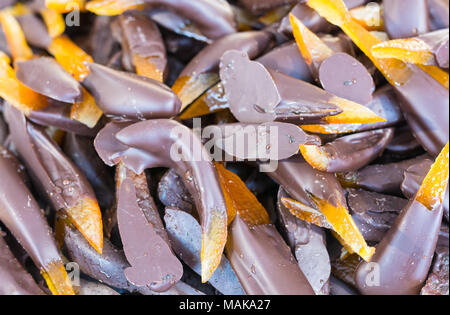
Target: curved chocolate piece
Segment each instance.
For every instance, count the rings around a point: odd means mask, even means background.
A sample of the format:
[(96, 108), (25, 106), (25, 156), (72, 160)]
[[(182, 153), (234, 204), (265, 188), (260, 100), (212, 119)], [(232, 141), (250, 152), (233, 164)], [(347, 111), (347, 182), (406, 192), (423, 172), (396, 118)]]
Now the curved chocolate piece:
[(89, 36), (89, 41), (91, 50), (91, 55), (93, 59), (96, 63), (103, 64), (107, 64), (110, 59), (116, 52), (118, 48), (117, 42), (115, 38), (113, 37), (111, 29), (111, 24), (115, 17), (97, 15), (93, 21)]
[(217, 39), (231, 33), (236, 32), (236, 27), (234, 19), (234, 14), (232, 9), (228, 2), (223, 0), (199, 0), (195, 1), (187, 0), (144, 0), (148, 4), (169, 9), (182, 16), (192, 21), (206, 37), (213, 39)]
[(432, 165), (433, 165), (433, 161), (429, 159), (424, 159), (410, 166), (405, 170), (404, 175), (404, 179), (401, 186), (401, 189), (404, 195), (409, 199), (413, 198), (419, 189), (423, 181), (430, 170)]
[(327, 172), (335, 173), (336, 172), (347, 172), (357, 170), (367, 165), (381, 155), (387, 145), (391, 140), (394, 133), (394, 129), (390, 128), (388, 129), (382, 129), (358, 133), (342, 137), (323, 146), (318, 148), (326, 159), (326, 164)]
[[(166, 208), (164, 219), (173, 249), (177, 254), (192, 270), (201, 276), (201, 240), (202, 238), (201, 227), (197, 220), (188, 213), (174, 208)], [(224, 295), (243, 295), (245, 293), (228, 260), (224, 255), (220, 264), (208, 282)]]
[(360, 170), (339, 175), (339, 179), (344, 186), (349, 187), (356, 187), (365, 189), (371, 191), (380, 193), (401, 195), (401, 191), (400, 189), (403, 179), (403, 175), (407, 168), (421, 160), (427, 158), (427, 156), (421, 156), (416, 158), (393, 163), (370, 165)]
[(7, 244), (0, 234), (0, 295), (40, 295), (44, 294), (42, 291), (34, 281), (32, 277), (22, 266), (10, 250)]
[(39, 206), (31, 193), (23, 181), (20, 173), (24, 173), (24, 169), (12, 155), (11, 153), (2, 147), (0, 147), (0, 173), (2, 176), (0, 183), (0, 221), (6, 225), (6, 226), (30, 256), (38, 268), (42, 271), (46, 271), (55, 266), (64, 266), (62, 261), (53, 238), (51, 230)]
[(436, 31), (419, 36), (418, 39), (423, 41), (430, 47), (432, 52), (435, 56), (435, 60), (437, 65), (442, 68), (449, 68), (449, 28)]
[(263, 11), (270, 10), (283, 5), (288, 4), (293, 4), (299, 2), (296, 0), (238, 0), (239, 4), (243, 6), (246, 10), (256, 13)]
[(101, 208), (103, 209), (107, 209), (111, 207), (114, 201), (114, 194), (115, 186), (114, 181), (107, 166), (103, 163), (96, 153), (94, 148), (93, 139), (88, 137), (79, 136), (73, 133), (66, 133), (63, 149), (64, 152), (84, 174), (94, 190), (96, 196)]
[(38, 48), (47, 49), (51, 43), (52, 39), (49, 34), (46, 25), (39, 18), (32, 13), (22, 15), (18, 16), (17, 19), (22, 29), (26, 39), (27, 43)]
[(300, 145), (309, 144), (321, 145), (321, 141), (319, 137), (306, 134), (300, 127), (292, 124), (279, 122), (273, 122), (261, 124), (245, 124), (239, 123), (208, 126), (204, 131), (214, 136), (220, 135), (219, 139), (215, 139), (215, 146), (222, 150), (226, 154), (241, 160), (270, 160), (274, 161), (286, 159), (298, 153)]
[(391, 39), (412, 37), (429, 32), (429, 21), (427, 0), (383, 0), (383, 16), (385, 29)]
[(430, 22), (433, 30), (436, 30), (449, 27), (449, 1), (445, 0), (428, 0), (428, 8), (430, 16)]
[(393, 138), (386, 148), (386, 152), (392, 153), (399, 156), (403, 156), (410, 157), (416, 155), (422, 151), (423, 149), (414, 136), (410, 127), (406, 125), (401, 127), (396, 128)]
[(98, 105), (106, 115), (114, 116), (134, 120), (141, 120), (153, 118), (157, 118), (170, 117), (174, 116), (179, 112), (181, 104), (179, 99), (172, 90), (163, 84), (151, 79), (129, 73), (117, 71), (94, 63), (89, 64), (90, 73), (83, 82), (83, 84), (95, 98)]
[(136, 66), (134, 57), (142, 58), (152, 66), (151, 72), (154, 72), (154, 79), (162, 82), (168, 73), (166, 50), (160, 31), (154, 22), (148, 17), (142, 14), (131, 12), (126, 12), (118, 17), (118, 22), (121, 28), (122, 37), (122, 63), (125, 69), (129, 71), (134, 71)]
[(373, 242), (377, 243), (381, 241), (386, 233), (392, 226), (401, 210), (407, 205), (408, 200), (402, 198), (356, 189), (348, 189), (348, 197), (347, 195), (348, 204), (351, 214), (356, 224), (367, 242)]
[(128, 280), (133, 284), (137, 286), (149, 286), (150, 289), (157, 291), (166, 291), (182, 278), (183, 268), (181, 264), (173, 254), (168, 244), (157, 234), (152, 225), (150, 225), (137, 203), (136, 198), (136, 190), (133, 182), (129, 179), (125, 179), (120, 185), (118, 193), (118, 199), (117, 212), (119, 229), (124, 247), (125, 254), (132, 267), (125, 268), (125, 274)]
[(61, 102), (74, 103), (82, 99), (82, 90), (81, 86), (55, 59), (48, 57), (37, 57), (29, 60), (17, 61), (15, 64), (16, 75), (19, 81), (34, 91)]
[(228, 51), (222, 57), (220, 74), (230, 106), (231, 111), (238, 120), (245, 123), (260, 123), (278, 120), (286, 120), (290, 121), (295, 119), (297, 124), (308, 119), (318, 120), (324, 117), (341, 113), (341, 109), (329, 102), (334, 96), (314, 86), (281, 73), (265, 68), (261, 63), (250, 60), (246, 54), (239, 51)]
[(252, 295), (315, 295), (314, 291), (298, 265), (290, 250), (274, 226), (270, 225), (264, 225), (256, 226), (250, 229), (246, 223), (237, 215), (230, 227), (230, 234), (226, 249), (228, 258), (243, 286), (247, 294)]
[[(221, 252), (225, 244), (226, 237), (227, 215), (226, 206), (218, 176), (214, 166), (209, 160), (209, 156), (200, 139), (188, 128), (172, 120), (161, 119), (140, 122), (129, 126), (119, 131), (120, 126), (112, 126), (108, 125), (106, 130), (102, 131), (97, 137), (95, 144), (98, 153), (105, 162), (114, 164), (121, 161), (130, 169), (139, 174), (147, 168), (162, 167), (174, 168), (181, 177), (195, 201), (196, 208), (199, 212), (204, 238), (203, 249), (210, 251), (214, 248), (214, 252)], [(215, 239), (220, 243), (214, 244), (208, 244), (213, 241), (206, 235), (211, 235), (211, 229), (214, 229)], [(202, 275), (208, 274), (213, 266), (204, 265)]]
[[(68, 132), (72, 132), (79, 135), (86, 136), (94, 136), (97, 132), (97, 127), (91, 129), (85, 125), (77, 121), (70, 118), (71, 107), (64, 103), (53, 102), (49, 99), (49, 105), (43, 109), (31, 111), (31, 112), (28, 116), (29, 119), (35, 123), (42, 126), (51, 126)], [(100, 125), (101, 123), (97, 124)]]
[(335, 53), (321, 63), (319, 70), (319, 78), (322, 85), (326, 91), (335, 95), (355, 102), (361, 104), (369, 104), (372, 100), (372, 95), (375, 89), (375, 85), (372, 77), (363, 64), (353, 57), (345, 53)]
[(311, 286), (317, 295), (329, 295), (329, 281), (331, 270), (330, 258), (326, 246), (326, 236), (325, 231), (321, 228), (296, 218), (281, 202), (281, 197), (288, 197), (288, 195), (281, 186), (278, 193), (277, 206), (280, 222), (286, 233), (288, 244), (294, 252), (300, 268), (308, 280)]
[[(359, 290), (364, 294), (378, 295), (376, 294), (391, 295), (417, 294), (419, 293), (428, 274), (433, 258), (441, 225), (443, 210), (442, 205), (430, 211), (418, 201), (412, 200), (402, 211), (392, 227), (378, 245), (370, 263), (362, 262), (358, 267), (355, 278)], [(377, 278), (374, 282), (373, 276), (374, 266)]]
[(161, 179), (158, 185), (158, 195), (159, 199), (163, 204), (166, 207), (176, 208), (187, 212), (192, 214), (193, 206), (194, 202), (189, 192), (185, 186), (181, 178), (174, 169), (169, 169), (166, 173)]
[(351, 39), (344, 33), (339, 33), (335, 35), (325, 34), (319, 34), (320, 39), (335, 53), (344, 53), (353, 57), (357, 57), (356, 56), (354, 45)]

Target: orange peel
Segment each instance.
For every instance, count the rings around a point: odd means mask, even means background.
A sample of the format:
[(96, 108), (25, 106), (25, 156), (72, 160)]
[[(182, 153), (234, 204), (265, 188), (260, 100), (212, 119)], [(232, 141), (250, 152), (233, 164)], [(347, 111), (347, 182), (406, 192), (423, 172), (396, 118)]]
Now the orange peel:
[(381, 6), (377, 3), (372, 2), (367, 5), (355, 8), (354, 8), (349, 11), (354, 20), (356, 21), (365, 28), (370, 31), (384, 31), (384, 26), (382, 14), (382, 10)]
[(6, 11), (0, 11), (0, 23), (4, 32), (10, 50), (12, 56), (15, 61), (20, 60), (27, 60), (33, 58), (33, 53), (31, 49), (28, 45), (24, 34), (20, 25), (14, 16), (10, 12)]
[(43, 8), (40, 12), (43, 19), (47, 27), (48, 32), (51, 37), (55, 38), (59, 36), (64, 33), (65, 29), (65, 22), (63, 17), (62, 14), (52, 9), (47, 8)]
[(96, 104), (95, 100), (91, 94), (87, 90), (83, 88), (83, 99), (81, 102), (77, 102), (72, 106), (71, 110), (70, 119), (78, 121), (84, 124), (90, 128), (94, 128), (104, 113), (101, 110)]
[(144, 8), (146, 4), (144, 0), (94, 0), (96, 1), (91, 1), (86, 4), (86, 9), (91, 12), (100, 15), (112, 16), (119, 15), (128, 10), (140, 10)]
[(53, 295), (75, 295), (74, 291), (72, 286), (68, 275), (62, 262), (54, 262), (45, 267), (45, 269), (40, 271)]
[(85, 7), (85, 4), (86, 0), (46, 0), (45, 3), (47, 8), (51, 9), (57, 12), (58, 13), (68, 13), (75, 10), (76, 11), (83, 11)]

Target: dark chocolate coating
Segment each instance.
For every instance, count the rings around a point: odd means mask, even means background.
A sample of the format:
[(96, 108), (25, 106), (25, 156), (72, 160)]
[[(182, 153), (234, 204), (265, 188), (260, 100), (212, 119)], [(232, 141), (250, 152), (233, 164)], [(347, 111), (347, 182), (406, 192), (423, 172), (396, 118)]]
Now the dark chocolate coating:
[(155, 66), (155, 71), (161, 74), (161, 78), (165, 78), (167, 75), (167, 59), (165, 46), (159, 30), (155, 23), (148, 17), (142, 14), (131, 12), (126, 12), (118, 17), (118, 21), (122, 32), (122, 48), (123, 52), (122, 57), (122, 63), (127, 71), (134, 71), (135, 65), (133, 60), (134, 54), (144, 58)]
[(34, 281), (32, 277), (22, 266), (12, 253), (1, 235), (0, 236), (0, 295), (40, 295), (44, 294)]
[(227, 255), (233, 268), (241, 282), (246, 293), (250, 295), (315, 295), (314, 291), (303, 273), (299, 267), (289, 248), (273, 225), (264, 225), (256, 226), (251, 228), (237, 215), (230, 228), (230, 234), (227, 245)]
[(2, 114), (0, 114), (0, 145), (4, 145), (3, 144), (7, 137), (9, 132), (8, 133), (8, 128), (6, 122), (5, 122)]
[[(291, 10), (290, 14), (292, 14), (304, 24), (310, 30), (315, 33), (328, 33), (334, 27), (324, 19), (314, 10), (304, 3), (299, 3)], [(279, 32), (292, 37), (292, 26), (290, 22), (289, 15), (285, 16), (280, 23)]]
[(114, 17), (106, 16), (102, 16), (100, 15), (95, 17), (89, 36), (89, 39), (91, 51), (91, 55), (95, 62), (101, 64), (106, 64), (111, 57), (118, 48), (116, 39), (112, 36), (111, 27), (111, 23)]
[[(372, 295), (402, 295), (419, 293), (428, 274), (433, 258), (441, 225), (443, 210), (442, 204), (431, 211), (417, 201), (412, 200), (402, 211), (392, 227), (378, 245), (370, 263), (363, 262), (359, 265), (355, 277), (358, 288), (363, 294)], [(378, 279), (373, 279), (371, 270), (375, 266)]]
[(1, 0), (0, 3), (0, 9), (3, 9), (12, 5), (15, 3), (15, 0)]
[(449, 247), (448, 238), (446, 238), (446, 245), (438, 245), (436, 251), (431, 273), (428, 278), (426, 284), (421, 291), (421, 295), (449, 295)]
[(345, 53), (335, 53), (321, 63), (319, 70), (319, 78), (322, 85), (326, 91), (335, 95), (352, 101), (361, 104), (369, 104), (372, 100), (372, 94), (376, 88), (372, 77), (363, 64), (353, 57)]
[(42, 271), (47, 270), (50, 265), (63, 264), (52, 235), (51, 230), (39, 206), (31, 193), (23, 181), (20, 173), (24, 173), (24, 169), (12, 155), (11, 153), (2, 147), (0, 147), (0, 173), (2, 176), (0, 183), (0, 221), (5, 225), (31, 257), (37, 267)]
[(386, 146), (392, 139), (395, 129), (389, 128), (387, 129), (381, 129), (353, 134), (339, 138), (336, 140), (328, 143), (320, 149), (323, 149), (328, 158), (327, 171), (332, 173), (339, 172), (345, 172), (357, 170), (367, 165), (383, 153)]
[(383, 16), (385, 29), (391, 39), (412, 37), (429, 32), (429, 21), (427, 0), (383, 0)]
[(19, 81), (34, 91), (61, 102), (72, 103), (82, 100), (82, 89), (80, 84), (67, 72), (62, 67), (55, 59), (48, 57), (37, 57), (32, 59), (23, 61), (17, 61), (15, 64), (16, 75)]
[(98, 105), (106, 115), (114, 116), (134, 120), (141, 120), (155, 118), (171, 117), (176, 115), (179, 111), (181, 106), (181, 102), (172, 90), (163, 84), (154, 80), (124, 72), (117, 71), (97, 64), (89, 63), (90, 73), (82, 84), (89, 90), (96, 100)]
[(246, 10), (257, 13), (262, 11), (274, 9), (274, 8), (287, 4), (294, 4), (298, 2), (297, 0), (238, 0), (239, 4), (243, 6)]
[(367, 242), (373, 242), (377, 243), (381, 241), (388, 230), (390, 229), (401, 210), (407, 205), (408, 200), (402, 198), (356, 189), (348, 189), (348, 194), (347, 199), (350, 212), (356, 224)]
[(424, 159), (410, 166), (405, 170), (404, 175), (404, 179), (401, 186), (402, 191), (405, 196), (410, 199), (414, 197), (417, 192), (422, 184), (423, 181), (430, 170), (434, 162), (428, 159)]
[[(197, 220), (188, 213), (174, 208), (166, 208), (164, 219), (173, 249), (178, 256), (194, 271), (200, 275), (201, 273), (201, 240), (202, 238), (201, 227)], [(245, 293), (228, 260), (225, 256), (222, 256), (221, 263), (208, 282), (224, 295), (241, 295)]]
[(417, 141), (408, 125), (396, 128), (393, 139), (386, 148), (386, 152), (392, 153), (399, 156), (414, 156), (414, 154), (423, 150), (421, 146)]
[(260, 123), (278, 120), (286, 120), (290, 122), (295, 119), (297, 123), (310, 119), (317, 120), (326, 116), (339, 114), (342, 110), (329, 102), (333, 95), (305, 82), (264, 67), (261, 63), (249, 60), (247, 54), (237, 51), (229, 51), (222, 56), (220, 74), (230, 106), (231, 112), (242, 123)]
[(234, 15), (231, 6), (224, 0), (199, 0), (195, 1), (189, 0), (146, 0), (146, 3), (156, 6), (168, 9), (192, 21), (206, 37), (213, 39), (217, 39), (231, 33), (236, 32), (236, 27), (234, 19)]
[(26, 14), (18, 16), (17, 19), (22, 29), (26, 39), (27, 43), (38, 48), (45, 49), (51, 44), (52, 39), (49, 34), (46, 26), (41, 19), (40, 19), (32, 13), (28, 13), (30, 14)]
[(332, 275), (330, 278), (330, 295), (337, 295), (341, 296), (348, 295), (359, 295), (359, 293), (353, 287), (342, 281)]
[(435, 62), (439, 67), (444, 68), (449, 68), (449, 28), (440, 30), (418, 36), (420, 37), (417, 38), (423, 41), (430, 46), (431, 50), (435, 56)]
[(449, 0), (428, 0), (428, 7), (430, 18), (430, 23), (433, 30), (436, 30), (449, 27)]
[(9, 124), (11, 137), (15, 147), (31, 174), (41, 192), (51, 203), (55, 210), (70, 209), (79, 203), (82, 199), (87, 198), (91, 200), (96, 200), (95, 195), (89, 183), (73, 162), (68, 159), (59, 147), (45, 132), (42, 128), (38, 127), (27, 121), (23, 113), (12, 107), (7, 106), (7, 120)]
[(281, 197), (289, 197), (282, 187), (278, 191), (277, 206), (280, 223), (284, 230), (288, 244), (293, 251), (298, 262), (299, 267), (305, 275), (316, 294), (325, 295), (329, 294), (329, 281), (331, 270), (330, 258), (326, 246), (326, 237), (325, 230), (319, 227), (297, 218), (282, 204)]
[(193, 206), (194, 202), (189, 192), (185, 186), (181, 178), (174, 169), (169, 169), (166, 173), (161, 179), (158, 185), (158, 196), (160, 201), (167, 207), (176, 208), (187, 212), (192, 214)]

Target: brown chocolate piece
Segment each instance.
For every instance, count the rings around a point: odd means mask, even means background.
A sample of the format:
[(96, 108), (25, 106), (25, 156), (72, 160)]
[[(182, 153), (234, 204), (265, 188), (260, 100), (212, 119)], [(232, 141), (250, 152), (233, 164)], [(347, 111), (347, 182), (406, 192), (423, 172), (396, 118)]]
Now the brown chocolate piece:
[(298, 2), (297, 0), (239, 0), (239, 4), (243, 6), (246, 10), (256, 13), (263, 11), (270, 10), (282, 5), (289, 4), (294, 4)]
[(32, 13), (22, 15), (18, 16), (17, 19), (22, 29), (26, 39), (27, 43), (38, 48), (45, 49), (51, 44), (52, 40), (47, 30), (47, 28), (43, 21), (39, 19), (36, 15)]
[(12, 5), (15, 3), (15, 0), (1, 0), (0, 3), (0, 9), (3, 9)]
[(67, 72), (62, 67), (55, 59), (48, 57), (37, 57), (32, 59), (23, 61), (18, 61), (15, 63), (16, 75), (19, 81), (34, 91), (61, 102), (72, 103), (82, 100), (82, 89), (79, 83)]
[(80, 279), (80, 285), (77, 289), (77, 295), (84, 295), (93, 296), (108, 295), (106, 296), (114, 295), (118, 295), (120, 294), (116, 291), (105, 285), (98, 283), (100, 282), (89, 281), (82, 279)]
[(361, 104), (369, 104), (372, 100), (372, 94), (375, 89), (375, 87), (373, 79), (363, 64), (353, 57), (345, 53), (335, 53), (321, 63), (319, 70), (319, 78), (322, 85), (326, 91), (335, 95), (355, 102)]
[(353, 57), (357, 57), (356, 56), (354, 45), (351, 39), (344, 33), (339, 33), (335, 35), (325, 34), (319, 34), (320, 39), (335, 53), (344, 53), (349, 55)]
[[(193, 270), (200, 275), (201, 273), (201, 242), (202, 236), (201, 227), (197, 220), (188, 213), (174, 208), (166, 208), (164, 219), (165, 221), (173, 249), (182, 260)], [(223, 294), (228, 295), (241, 295), (245, 293), (228, 260), (225, 256), (222, 256), (221, 262), (217, 269), (209, 280), (210, 284)]]
[(170, 88), (159, 82), (145, 77), (139, 76), (129, 73), (117, 71), (97, 64), (89, 63), (90, 73), (82, 84), (89, 90), (96, 100), (98, 105), (103, 111), (107, 115), (134, 120), (140, 120), (175, 116), (179, 111), (181, 105), (180, 101)]
[(185, 186), (181, 178), (174, 169), (169, 169), (166, 173), (161, 179), (158, 185), (158, 196), (160, 201), (167, 207), (176, 208), (187, 212), (192, 214), (193, 206), (194, 202), (189, 192)]
[(428, 274), (432, 261), (437, 242), (442, 219), (443, 209), (442, 204), (431, 211), (418, 201), (412, 200), (402, 211), (392, 227), (378, 245), (370, 263), (363, 262), (358, 267), (355, 278), (359, 290), (364, 294), (379, 295), (417, 294), (419, 293)]
[(156, 75), (160, 76), (161, 80), (167, 76), (167, 61), (166, 50), (159, 30), (155, 23), (148, 17), (142, 14), (131, 12), (126, 12), (118, 17), (118, 22), (121, 28), (122, 48), (122, 63), (125, 69), (131, 72), (135, 71), (136, 64), (134, 60), (135, 56), (142, 58), (154, 66), (152, 70)]
[(429, 21), (427, 0), (383, 0), (383, 15), (385, 28), (391, 39), (412, 37), (429, 32)]
[[(315, 33), (327, 33), (333, 29), (333, 26), (324, 19), (314, 10), (304, 3), (299, 3), (291, 10), (290, 14), (292, 14), (304, 24), (310, 30)], [(279, 32), (284, 34), (288, 36), (292, 36), (292, 26), (289, 19), (289, 15), (284, 17), (280, 23)]]
[(340, 296), (349, 295), (359, 295), (359, 293), (351, 286), (340, 280), (332, 275), (330, 278), (330, 295), (336, 295)]
[(330, 260), (326, 246), (326, 235), (324, 229), (301, 220), (295, 217), (281, 202), (281, 197), (289, 197), (283, 188), (279, 188), (277, 206), (280, 222), (286, 233), (288, 244), (294, 252), (300, 268), (305, 275), (317, 295), (329, 295), (329, 280), (331, 272)]
[(8, 128), (6, 122), (5, 122), (2, 114), (0, 114), (0, 145), (4, 145), (3, 144), (6, 139), (8, 135)]
[(37, 267), (42, 271), (48, 271), (49, 267), (54, 266), (63, 265), (62, 261), (53, 238), (51, 230), (38, 204), (22, 179), (24, 169), (12, 155), (11, 153), (2, 147), (0, 147), (0, 172), (2, 176), (0, 183), (0, 221), (5, 225), (31, 257)]
[(424, 159), (412, 165), (405, 170), (404, 175), (404, 179), (401, 186), (402, 191), (405, 196), (410, 199), (414, 197), (417, 192), (422, 184), (423, 181), (430, 170), (432, 165), (433, 165), (433, 161), (428, 159)]
[(436, 30), (449, 27), (449, 0), (428, 0), (428, 7), (430, 18), (430, 23), (433, 30)]
[(401, 127), (396, 128), (393, 139), (386, 148), (386, 152), (392, 153), (398, 156), (407, 157), (413, 156), (419, 153), (423, 150), (421, 146), (417, 141), (412, 132), (412, 130), (406, 125)]
[(427, 280), (426, 284), (421, 291), (421, 295), (449, 295), (449, 256), (448, 237), (446, 246), (442, 246), (437, 248), (433, 264), (432, 271)]
[(356, 224), (367, 242), (373, 242), (377, 243), (381, 241), (384, 236), (394, 223), (399, 213), (407, 205), (408, 200), (402, 198), (356, 189), (348, 189), (347, 199), (350, 212)]
[(314, 86), (302, 81), (266, 68), (259, 62), (251, 61), (246, 54), (238, 51), (229, 51), (222, 56), (220, 74), (230, 106), (231, 111), (238, 120), (245, 123), (257, 123), (270, 122), (276, 120), (303, 122), (307, 120), (315, 120), (342, 112), (338, 107), (330, 102), (332, 95)]
[(182, 278), (183, 269), (181, 264), (173, 254), (168, 244), (155, 231), (152, 224), (150, 224), (139, 207), (136, 200), (136, 190), (133, 182), (129, 179), (125, 179), (120, 185), (118, 193), (118, 201), (117, 212), (119, 229), (124, 247), (125, 254), (132, 267), (125, 269), (125, 274), (128, 280), (133, 284), (137, 286), (149, 286), (150, 289), (157, 291), (166, 291)]
[(418, 36), (420, 37), (417, 38), (423, 41), (430, 46), (431, 50), (435, 56), (435, 61), (438, 66), (442, 68), (449, 68), (449, 28), (440, 30)]
[(227, 255), (231, 263), (247, 294), (252, 295), (314, 295), (314, 291), (298, 265), (290, 250), (274, 226), (270, 225), (264, 225), (256, 226), (250, 229), (246, 223), (237, 215), (230, 228), (230, 236), (227, 245)]
[(91, 29), (89, 37), (91, 55), (95, 62), (99, 64), (107, 64), (108, 60), (113, 56), (115, 51), (119, 48), (115, 39), (112, 34), (110, 25), (114, 17), (97, 15), (99, 16), (96, 16)]
[(10, 250), (7, 244), (1, 235), (1, 229), (0, 232), (0, 295), (40, 295), (44, 293), (42, 291), (34, 281), (32, 277), (22, 266)]
[(357, 170), (367, 165), (383, 153), (386, 146), (391, 140), (395, 129), (389, 128), (387, 129), (380, 129), (372, 131), (363, 132), (345, 136), (328, 143), (320, 148), (327, 157), (327, 172), (335, 173), (336, 172), (345, 172)]

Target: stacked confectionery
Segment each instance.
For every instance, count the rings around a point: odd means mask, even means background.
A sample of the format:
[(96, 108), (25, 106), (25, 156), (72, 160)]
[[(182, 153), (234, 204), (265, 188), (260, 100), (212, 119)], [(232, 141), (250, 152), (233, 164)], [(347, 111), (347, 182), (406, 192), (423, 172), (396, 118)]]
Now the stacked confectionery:
[(125, 294), (164, 295), (349, 295), (368, 294), (449, 295), (449, 217), (448, 190), (449, 162), (449, 0), (440, 0), (216, 0), (0, 0), (0, 294), (110, 295)]

